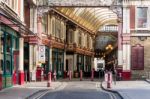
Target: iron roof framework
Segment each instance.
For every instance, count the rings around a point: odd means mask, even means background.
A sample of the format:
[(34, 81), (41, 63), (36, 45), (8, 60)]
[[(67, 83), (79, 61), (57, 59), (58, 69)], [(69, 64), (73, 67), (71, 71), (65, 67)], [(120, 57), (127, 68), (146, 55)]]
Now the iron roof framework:
[(118, 24), (118, 20), (122, 14), (122, 0), (37, 0), (38, 14), (41, 15), (46, 12), (47, 12), (52, 9), (55, 9), (66, 16), (70, 19), (71, 19), (77, 23), (81, 26), (87, 28), (87, 30), (89, 30), (96, 34), (97, 32), (102, 26), (112, 24), (116, 25)]
[(107, 24), (107, 25), (109, 24), (113, 24), (117, 25), (117, 15), (108, 8), (107, 7), (105, 8), (93, 8), (91, 7), (87, 8), (83, 8), (77, 7), (79, 8), (73, 7), (57, 7), (56, 9), (68, 17), (72, 19), (78, 23), (79, 24), (96, 33), (99, 29), (100, 28), (104, 25)]

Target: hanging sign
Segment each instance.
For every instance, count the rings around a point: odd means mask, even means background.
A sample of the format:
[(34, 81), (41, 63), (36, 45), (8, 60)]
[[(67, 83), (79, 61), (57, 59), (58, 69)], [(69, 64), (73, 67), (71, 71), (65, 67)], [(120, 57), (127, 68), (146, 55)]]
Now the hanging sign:
[(41, 63), (45, 63), (45, 46), (44, 45), (40, 45), (39, 48), (39, 62)]

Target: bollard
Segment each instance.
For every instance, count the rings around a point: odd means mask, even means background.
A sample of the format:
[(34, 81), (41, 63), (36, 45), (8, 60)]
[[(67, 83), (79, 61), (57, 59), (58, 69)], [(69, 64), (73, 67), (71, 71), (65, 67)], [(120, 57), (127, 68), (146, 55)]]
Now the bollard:
[(69, 72), (69, 80), (71, 80), (72, 76), (71, 69)]
[(27, 70), (25, 70), (25, 80), (27, 84)]
[(80, 81), (82, 81), (82, 70), (80, 70)]
[(41, 72), (41, 81), (45, 80), (44, 79), (44, 69), (42, 67)]
[(51, 87), (51, 72), (48, 73), (48, 78), (47, 87)]
[(110, 73), (108, 73), (108, 77), (107, 84), (107, 88), (111, 88), (110, 81)]
[(121, 82), (122, 78), (122, 73), (119, 73), (119, 79)]
[(54, 81), (56, 81), (56, 72), (55, 70), (53, 74), (54, 76)]
[(94, 69), (92, 69), (91, 76), (91, 81), (95, 80), (94, 79)]

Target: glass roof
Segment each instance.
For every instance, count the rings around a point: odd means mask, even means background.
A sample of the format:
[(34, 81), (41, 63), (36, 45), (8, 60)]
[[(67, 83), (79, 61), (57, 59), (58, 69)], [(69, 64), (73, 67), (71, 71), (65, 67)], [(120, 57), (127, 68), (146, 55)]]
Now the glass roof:
[(78, 7), (59, 7), (55, 9), (71, 19), (75, 21), (80, 25), (93, 32), (94, 33), (96, 33), (99, 29), (105, 25), (107, 25), (112, 24), (117, 25), (117, 15), (108, 8), (102, 7), (96, 8), (84, 7), (86, 8)]

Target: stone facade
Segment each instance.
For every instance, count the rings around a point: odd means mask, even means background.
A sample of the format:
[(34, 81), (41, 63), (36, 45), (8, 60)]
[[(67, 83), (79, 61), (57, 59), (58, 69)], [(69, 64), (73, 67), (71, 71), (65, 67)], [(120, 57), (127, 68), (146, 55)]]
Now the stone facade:
[(150, 40), (150, 37), (146, 37), (148, 38), (142, 41), (138, 38), (140, 37), (131, 37), (131, 46), (135, 46), (137, 44), (141, 44), (139, 45), (144, 46), (144, 70), (132, 70), (132, 77), (135, 78), (141, 78), (145, 76), (145, 77), (149, 76), (147, 74), (150, 70), (150, 50), (149, 52), (150, 48), (150, 42), (149, 44)]

